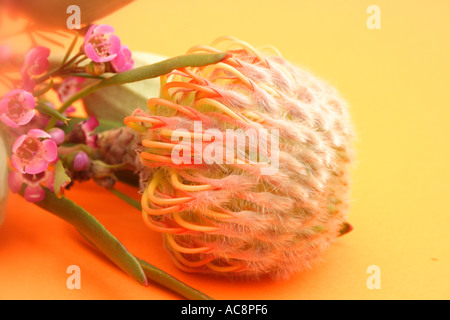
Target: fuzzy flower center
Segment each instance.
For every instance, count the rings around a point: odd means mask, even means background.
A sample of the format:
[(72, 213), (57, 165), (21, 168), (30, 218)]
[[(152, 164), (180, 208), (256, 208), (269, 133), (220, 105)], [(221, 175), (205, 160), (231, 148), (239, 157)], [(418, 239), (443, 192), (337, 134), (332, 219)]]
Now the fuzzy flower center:
[(8, 104), (7, 113), (8, 117), (13, 120), (17, 120), (21, 118), (25, 113), (26, 110), (24, 110), (23, 104), (18, 98), (14, 98), (10, 100)]
[(98, 33), (93, 35), (93, 36), (89, 41), (89, 42), (93, 47), (98, 56), (104, 58), (109, 56), (109, 50), (110, 44), (108, 40), (107, 34), (102, 33)]
[(23, 142), (16, 152), (17, 156), (24, 162), (27, 163), (37, 157), (40, 157), (41, 150), (41, 146), (40, 142), (36, 138), (28, 137), (23, 141)]

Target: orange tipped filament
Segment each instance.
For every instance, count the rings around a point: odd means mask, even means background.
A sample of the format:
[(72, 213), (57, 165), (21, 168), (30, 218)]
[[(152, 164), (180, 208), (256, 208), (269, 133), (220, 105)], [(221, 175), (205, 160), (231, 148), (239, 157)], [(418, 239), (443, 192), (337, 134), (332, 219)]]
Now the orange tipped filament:
[(179, 252), (189, 254), (194, 254), (207, 252), (211, 250), (211, 248), (209, 247), (204, 247), (192, 248), (184, 247), (178, 244), (175, 240), (172, 234), (165, 234), (167, 240), (173, 249)]

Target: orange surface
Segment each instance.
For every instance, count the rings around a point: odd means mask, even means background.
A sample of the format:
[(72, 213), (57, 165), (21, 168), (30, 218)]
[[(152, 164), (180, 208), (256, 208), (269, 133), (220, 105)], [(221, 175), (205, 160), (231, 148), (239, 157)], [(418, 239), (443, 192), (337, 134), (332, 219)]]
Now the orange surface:
[[(284, 281), (233, 281), (183, 273), (174, 266), (162, 247), (162, 237), (144, 226), (139, 212), (90, 182), (77, 185), (66, 194), (94, 215), (134, 254), (216, 299), (450, 299), (450, 211), (447, 201), (450, 191), (450, 125), (450, 40), (449, 2), (444, 0), (427, 2), (411, 1), (236, 1), (206, 1), (138, 1), (100, 21), (113, 25), (121, 39), (133, 50), (146, 51), (169, 56), (182, 54), (194, 44), (208, 43), (220, 35), (232, 35), (258, 46), (272, 43), (291, 61), (305, 67), (334, 85), (348, 101), (358, 134), (357, 148), (358, 162), (354, 170), (352, 193), (353, 202), (349, 220), (355, 229), (332, 246), (314, 268)], [(88, 245), (70, 225), (24, 201), (16, 195), (10, 196), (4, 225), (0, 228), (0, 299), (177, 299), (181, 297), (157, 286), (142, 287)], [(369, 30), (366, 26), (367, 6), (377, 4), (381, 10), (381, 30)], [(69, 265), (79, 265), (81, 272), (81, 289), (69, 290), (66, 285)], [(381, 289), (367, 288), (367, 268), (372, 265), (379, 266)], [(128, 194), (139, 197), (131, 188), (120, 186)]]

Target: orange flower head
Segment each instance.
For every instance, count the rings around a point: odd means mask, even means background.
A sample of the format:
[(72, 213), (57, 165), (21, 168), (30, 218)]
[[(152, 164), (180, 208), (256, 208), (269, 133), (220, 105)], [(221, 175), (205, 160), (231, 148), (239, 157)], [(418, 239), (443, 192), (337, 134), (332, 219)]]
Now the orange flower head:
[(187, 272), (210, 273), (235, 277), (257, 277), (268, 275), (275, 277), (286, 277), (307, 267), (343, 232), (350, 229), (345, 217), (348, 211), (349, 171), (353, 152), (352, 146), (353, 132), (347, 105), (329, 85), (285, 60), (276, 49), (266, 52), (232, 37), (220, 37), (210, 46), (194, 46), (187, 53), (207, 52), (212, 53), (227, 50), (230, 54), (226, 60), (206, 67), (192, 67), (176, 70), (161, 78), (161, 96), (148, 101), (149, 113), (139, 109), (125, 119), (125, 124), (139, 132), (141, 142), (138, 152), (140, 162), (146, 167), (140, 172), (143, 181), (142, 212), (144, 221), (150, 229), (164, 234), (165, 244), (177, 266)]

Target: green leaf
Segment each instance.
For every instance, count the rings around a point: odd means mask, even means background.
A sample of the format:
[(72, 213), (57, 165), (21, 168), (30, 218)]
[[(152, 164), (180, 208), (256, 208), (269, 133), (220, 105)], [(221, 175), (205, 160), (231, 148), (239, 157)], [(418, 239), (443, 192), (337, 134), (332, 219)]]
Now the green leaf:
[(119, 267), (139, 283), (146, 286), (148, 283), (146, 276), (139, 262), (98, 220), (84, 209), (71, 200), (63, 196), (60, 198), (45, 188), (46, 196), (44, 200), (35, 204), (45, 210), (61, 218), (76, 228), (81, 233), (97, 248)]
[(6, 141), (5, 143), (2, 132), (0, 132), (0, 227), (4, 220), (4, 219), (9, 191), (8, 181), (7, 180), (8, 172), (7, 157), (8, 153)]
[(53, 182), (54, 187), (54, 191), (55, 195), (59, 198), (62, 197), (62, 192), (65, 186), (70, 183), (71, 180), (69, 176), (66, 175), (65, 169), (61, 161), (57, 161), (54, 167), (55, 168), (54, 173), (54, 184)]
[(62, 121), (67, 124), (67, 122), (70, 120), (67, 118), (55, 109), (45, 103), (41, 102), (38, 102), (36, 106), (36, 108), (38, 111), (48, 115), (58, 120)]
[(178, 280), (172, 276), (157, 268), (143, 260), (136, 258), (141, 265), (147, 277), (151, 280), (157, 283), (178, 293), (188, 299), (195, 300), (213, 300), (213, 299), (200, 291), (189, 286)]
[[(100, 118), (98, 118), (99, 124), (95, 129), (96, 132), (101, 133), (101, 132), (121, 127), (125, 126), (123, 122), (124, 121), (117, 121), (107, 120)], [(72, 131), (75, 127), (76, 125), (85, 120), (88, 120), (88, 118), (72, 117), (71, 117), (70, 121), (69, 121), (67, 126), (62, 127), (62, 130), (67, 134)]]

